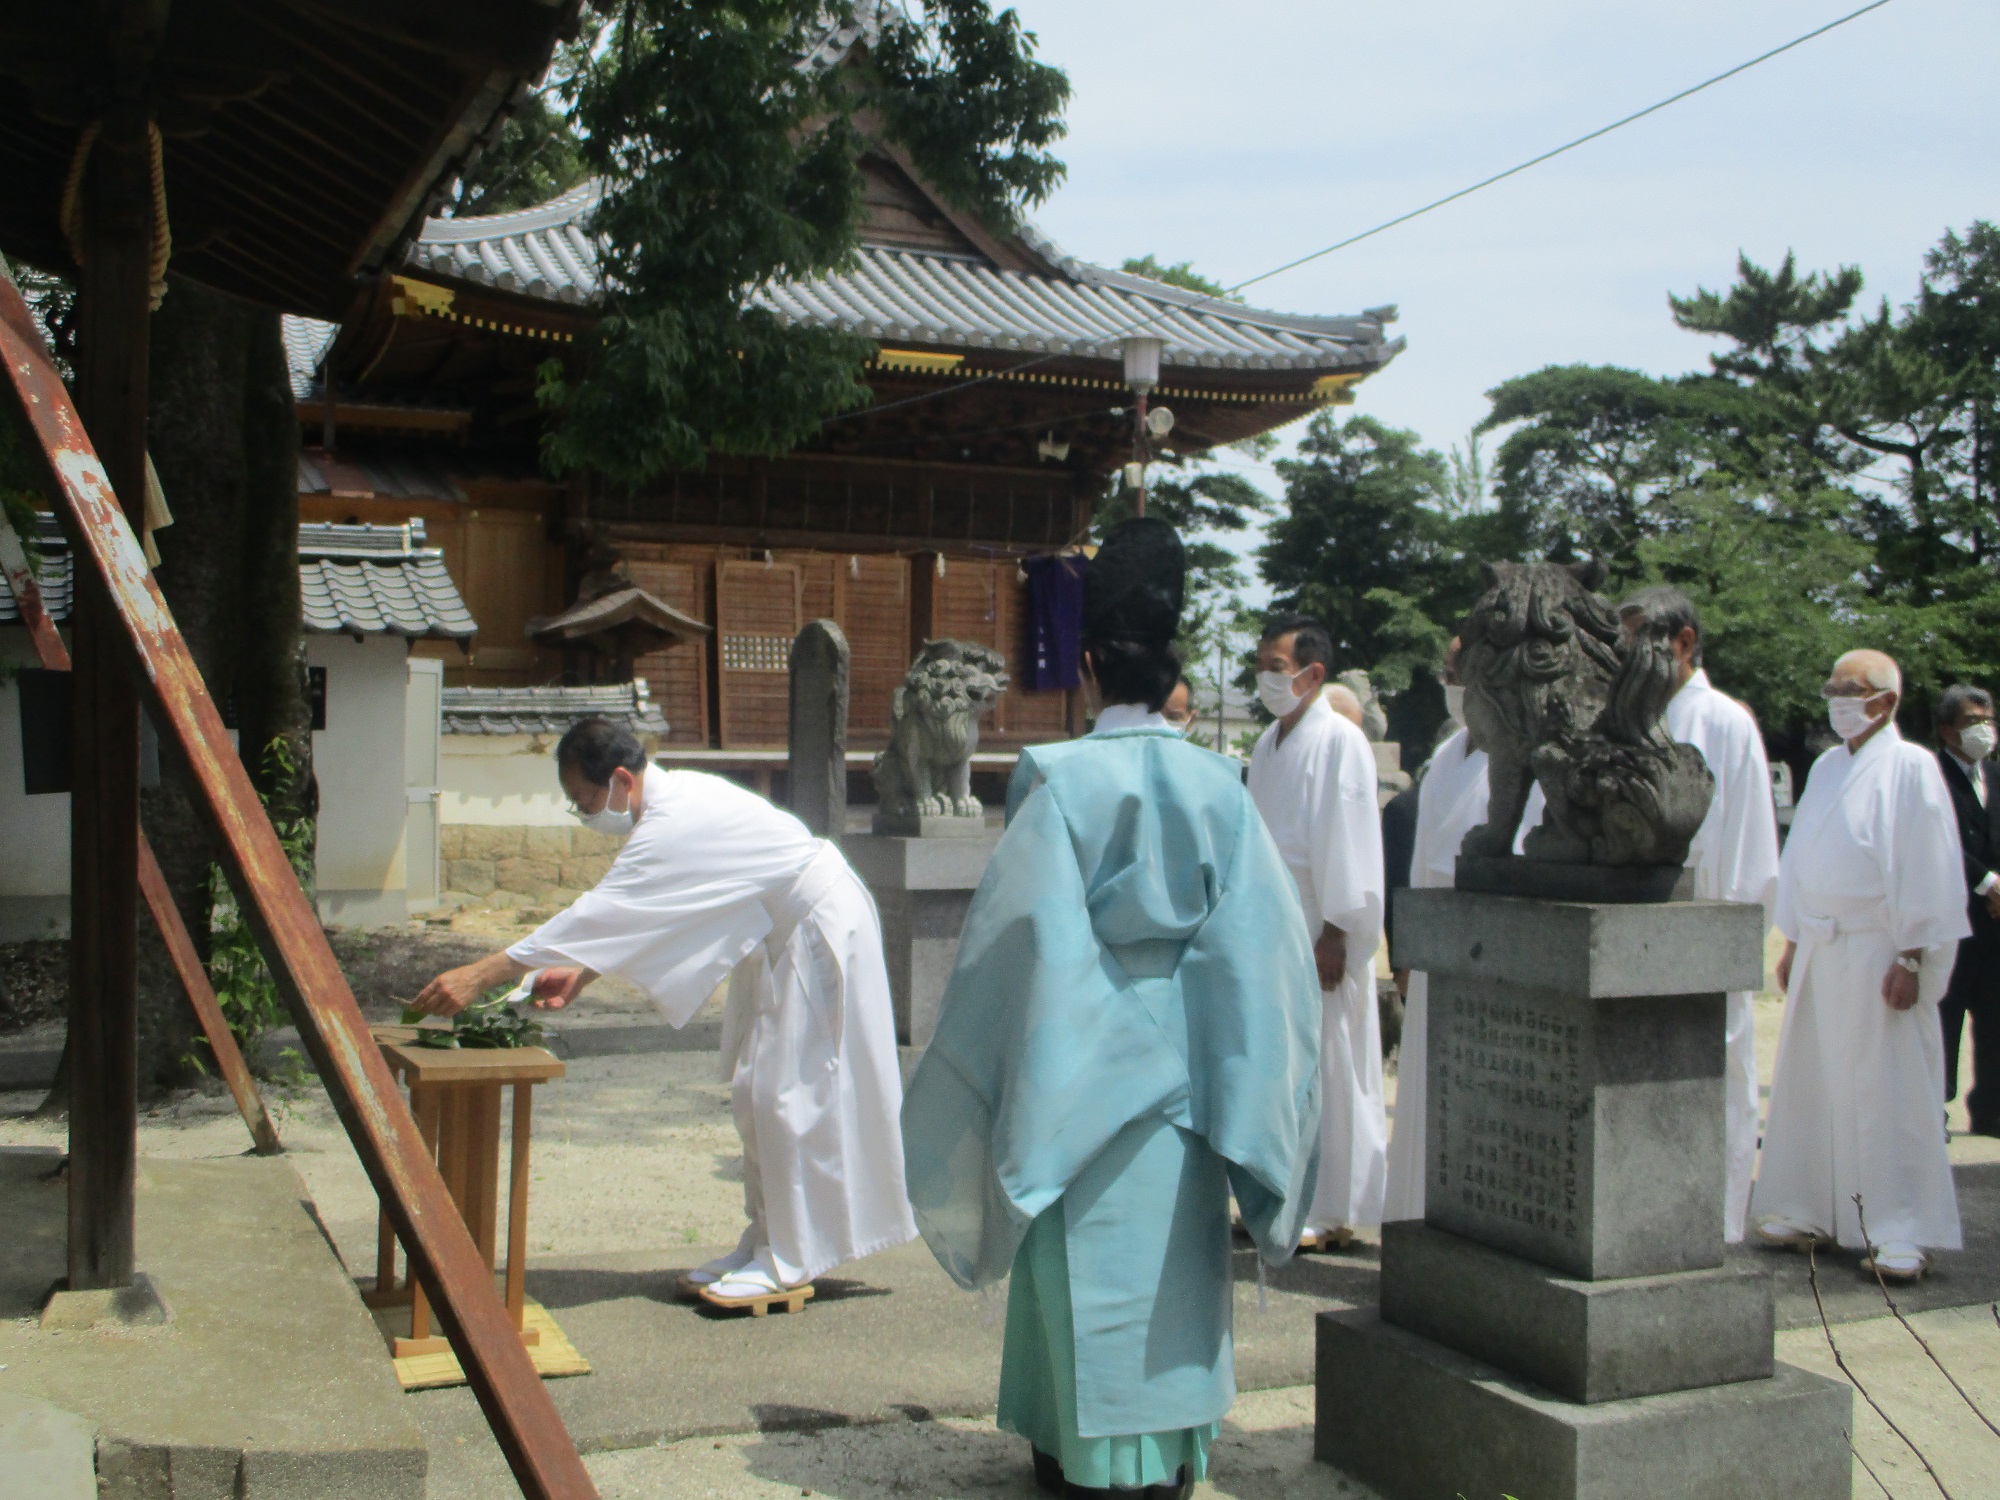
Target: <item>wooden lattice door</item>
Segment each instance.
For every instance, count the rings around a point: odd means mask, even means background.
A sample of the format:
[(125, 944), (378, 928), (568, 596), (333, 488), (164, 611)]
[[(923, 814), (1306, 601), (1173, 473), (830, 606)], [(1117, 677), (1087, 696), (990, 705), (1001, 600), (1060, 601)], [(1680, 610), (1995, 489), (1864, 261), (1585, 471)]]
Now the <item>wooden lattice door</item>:
[(716, 564), (716, 631), (719, 659), (717, 704), (721, 748), (786, 748), (788, 738), (789, 691), (788, 652), (802, 624), (802, 573), (796, 565), (729, 560)]

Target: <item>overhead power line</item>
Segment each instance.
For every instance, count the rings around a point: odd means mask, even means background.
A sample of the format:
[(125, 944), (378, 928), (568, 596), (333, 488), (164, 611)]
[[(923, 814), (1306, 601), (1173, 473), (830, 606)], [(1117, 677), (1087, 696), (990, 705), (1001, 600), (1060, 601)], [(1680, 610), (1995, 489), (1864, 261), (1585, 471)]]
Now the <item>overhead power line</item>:
[[(1343, 250), (1508, 179), (1653, 114), (1801, 46), (1889, 4), (1892, 0), (1872, 0), (1867, 4), (1643, 108), (1460, 189), (1362, 231), (1239, 282), (1216, 294), (1141, 318), (1108, 336), (1120, 338), (1142, 332), (1169, 312), (1194, 313), (1212, 306), (1228, 306), (1228, 300), (1244, 289)], [(952, 386), (829, 417), (821, 425), (878, 414), (957, 392), (1065, 357), (1062, 353), (1050, 353), (1000, 369), (986, 372)]]

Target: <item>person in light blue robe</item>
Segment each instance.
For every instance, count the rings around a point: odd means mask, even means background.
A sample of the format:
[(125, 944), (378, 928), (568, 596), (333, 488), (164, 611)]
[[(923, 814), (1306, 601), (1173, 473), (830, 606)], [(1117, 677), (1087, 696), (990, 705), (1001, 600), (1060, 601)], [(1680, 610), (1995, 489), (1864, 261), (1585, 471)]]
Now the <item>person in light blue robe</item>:
[(1104, 708), (1089, 738), (1023, 752), (1009, 791), (1007, 825), (969, 910), (934, 1036), (907, 1091), (902, 1117), (909, 1196), (925, 1239), (949, 1275), (969, 1289), (1011, 1278), (997, 1421), (1028, 1439), (1045, 1489), (1185, 1495), (1206, 1471), (1207, 1450), (1233, 1400), (1231, 1194), (1264, 1261), (1282, 1265), (1295, 1251), (1317, 1173), (1321, 994), (1292, 879), (1230, 760), (1189, 744), (1158, 714), (1178, 672), (1170, 643), (1179, 619), (1181, 544), (1160, 521), (1130, 521), (1105, 541), (1087, 581), (1084, 651)]

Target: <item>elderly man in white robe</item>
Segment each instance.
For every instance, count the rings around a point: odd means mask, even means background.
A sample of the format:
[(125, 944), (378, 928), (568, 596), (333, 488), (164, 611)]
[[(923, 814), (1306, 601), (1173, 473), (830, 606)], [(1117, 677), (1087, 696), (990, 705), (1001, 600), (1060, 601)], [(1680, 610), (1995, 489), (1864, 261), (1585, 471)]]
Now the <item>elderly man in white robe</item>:
[(1916, 1281), (1930, 1270), (1930, 1250), (1961, 1247), (1961, 1227), (1943, 1128), (1943, 1044), (1938, 1012), (1960, 939), (1967, 935), (1966, 892), (1951, 801), (1934, 756), (1902, 739), (1893, 720), (1902, 685), (1896, 662), (1876, 650), (1841, 656), (1824, 688), (1832, 727), (1841, 740), (1813, 764), (1781, 861), (1775, 920), (1788, 942), (1777, 972), (1788, 1002), (1751, 1212), (1761, 1242), (1798, 1248), (1831, 1242), (1867, 1252), (1862, 1267), (1892, 1281)]
[(1301, 1240), (1302, 1250), (1331, 1250), (1351, 1242), (1354, 1230), (1382, 1223), (1388, 1137), (1379, 1024), (1373, 967), (1383, 922), (1385, 883), (1374, 754), (1361, 728), (1329, 707), (1321, 692), (1331, 660), (1331, 643), (1323, 626), (1304, 615), (1277, 615), (1267, 622), (1257, 650), (1259, 698), (1275, 719), (1254, 748), (1247, 775), (1248, 788), (1298, 888), (1322, 986), (1322, 1135), (1318, 1185)]
[[(1671, 738), (1699, 749), (1715, 780), (1709, 809), (1689, 848), (1688, 863), (1695, 869), (1694, 897), (1760, 905), (1769, 923), (1776, 897), (1779, 849), (1768, 759), (1756, 721), (1746, 706), (1713, 688), (1702, 665), (1702, 636), (1693, 604), (1677, 589), (1659, 587), (1642, 590), (1620, 608), (1627, 630), (1642, 623), (1670, 639), (1681, 684), (1666, 708), (1666, 727)], [(1759, 1084), (1755, 1045), (1753, 991), (1727, 995), (1725, 1085), (1725, 1240), (1741, 1242), (1755, 1169), (1759, 1126)]]
[[(1443, 677), (1449, 721), (1457, 727), (1438, 747), (1421, 773), (1409, 882), (1412, 888), (1450, 888), (1455, 882), (1457, 856), (1466, 832), (1485, 821), (1488, 796), (1486, 752), (1470, 749), (1463, 719), (1463, 687), (1456, 682), (1455, 667), (1460, 641), (1455, 637), (1448, 648)], [(1387, 1184), (1383, 1215), (1386, 1222), (1422, 1218), (1425, 1213), (1427, 1076), (1427, 973), (1411, 970), (1405, 976), (1405, 1010), (1400, 1041), (1395, 1112), (1387, 1159)]]
[(720, 1058), (744, 1152), (746, 1227), (735, 1250), (688, 1274), (688, 1285), (716, 1306), (756, 1310), (802, 1288), (837, 1265), (910, 1241), (917, 1232), (906, 1196), (900, 1131), (901, 1081), (879, 921), (872, 899), (834, 845), (755, 794), (719, 777), (652, 766), (630, 731), (601, 718), (572, 725), (557, 747), (557, 775), (577, 817), (594, 831), (630, 835), (604, 878), (571, 906), (509, 949), (436, 977), (417, 997), (417, 1007), (443, 1016), (456, 1013), (494, 987), (527, 976), (536, 1004), (560, 1008), (600, 974), (615, 973), (646, 991), (674, 1027), (684, 1026), (726, 975), (729, 979)]

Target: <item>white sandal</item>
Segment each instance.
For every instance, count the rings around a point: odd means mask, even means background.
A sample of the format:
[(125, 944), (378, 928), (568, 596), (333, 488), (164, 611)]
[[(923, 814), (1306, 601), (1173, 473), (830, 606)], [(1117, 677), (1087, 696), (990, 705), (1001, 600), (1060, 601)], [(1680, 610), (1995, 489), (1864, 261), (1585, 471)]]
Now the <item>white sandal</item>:
[(1814, 1226), (1782, 1216), (1770, 1216), (1761, 1221), (1755, 1229), (1755, 1236), (1760, 1243), (1769, 1247), (1801, 1251), (1830, 1248), (1835, 1242), (1833, 1236)]
[(1903, 1285), (1915, 1284), (1923, 1279), (1932, 1267), (1932, 1257), (1916, 1245), (1898, 1242), (1876, 1246), (1860, 1263), (1864, 1271), (1881, 1277), (1883, 1281)]
[(777, 1278), (766, 1256), (760, 1253), (748, 1264), (699, 1289), (700, 1298), (711, 1305), (731, 1310), (748, 1310), (753, 1317), (765, 1317), (774, 1306), (781, 1306), (788, 1312), (800, 1312), (816, 1293), (811, 1282), (786, 1287)]

